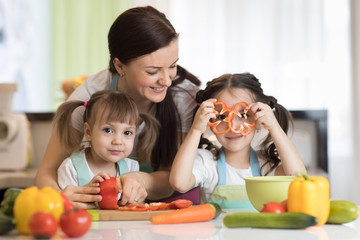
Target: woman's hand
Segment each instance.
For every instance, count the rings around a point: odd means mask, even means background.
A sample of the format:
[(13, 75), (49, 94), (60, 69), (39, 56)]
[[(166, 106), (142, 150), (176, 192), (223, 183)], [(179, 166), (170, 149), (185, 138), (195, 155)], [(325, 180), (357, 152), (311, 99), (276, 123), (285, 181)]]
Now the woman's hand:
[(216, 99), (209, 99), (203, 102), (202, 102), (197, 111), (191, 128), (194, 130), (197, 130), (203, 133), (205, 132), (207, 128), (207, 124), (211, 118), (215, 118), (216, 116), (214, 112), (214, 104), (216, 101)]
[(123, 174), (118, 177), (117, 178), (119, 189), (119, 191), (122, 195), (120, 201), (119, 200), (119, 205), (125, 205), (129, 203), (143, 203), (147, 196), (147, 192), (145, 188), (145, 184), (143, 179), (141, 175), (137, 172), (128, 172), (130, 173)]

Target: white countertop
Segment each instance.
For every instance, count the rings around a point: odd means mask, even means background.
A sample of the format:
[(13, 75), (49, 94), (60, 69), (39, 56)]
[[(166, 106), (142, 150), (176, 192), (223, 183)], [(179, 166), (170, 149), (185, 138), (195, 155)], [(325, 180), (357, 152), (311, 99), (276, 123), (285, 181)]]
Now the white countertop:
[[(280, 239), (293, 240), (344, 240), (342, 239), (351, 240), (360, 239), (360, 217), (353, 222), (341, 225), (324, 225), (320, 227), (311, 227), (299, 230), (271, 229), (239, 228), (226, 228), (222, 223), (223, 217), (228, 213), (238, 211), (247, 211), (245, 210), (236, 210), (230, 209), (226, 213), (222, 213), (217, 219), (207, 222), (180, 224), (156, 225), (151, 224), (150, 221), (94, 221), (90, 231), (80, 239), (89, 240), (109, 240), (113, 239), (136, 240), (169, 240), (174, 239), (178, 240), (187, 239), (217, 239), (221, 240), (242, 239), (254, 239), (267, 240), (271, 239), (282, 240)], [(0, 236), (1, 239), (33, 239), (28, 236), (18, 236), (15, 231), (9, 236)], [(59, 236), (54, 239), (63, 239)]]

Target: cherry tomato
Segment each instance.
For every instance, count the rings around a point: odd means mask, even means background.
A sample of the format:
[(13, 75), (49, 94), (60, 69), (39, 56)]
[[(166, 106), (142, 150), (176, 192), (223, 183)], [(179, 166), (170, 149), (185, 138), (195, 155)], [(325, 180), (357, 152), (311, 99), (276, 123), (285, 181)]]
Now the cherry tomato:
[(184, 199), (178, 199), (173, 201), (169, 204), (169, 208), (172, 209), (180, 209), (190, 207), (193, 203), (192, 201)]
[(58, 227), (57, 222), (55, 216), (50, 213), (42, 211), (39, 211), (32, 215), (30, 219), (29, 220), (29, 227), (31, 235), (35, 236), (37, 238), (50, 238), (56, 234)]
[(62, 230), (67, 236), (72, 237), (79, 237), (87, 233), (91, 226), (91, 222), (92, 222), (90, 214), (84, 209), (80, 209), (74, 208), (74, 209), (66, 211), (61, 215), (60, 221), (60, 225)]
[(64, 206), (64, 210), (67, 211), (65, 210), (70, 210), (74, 208), (73, 204), (69, 201), (67, 197), (62, 193), (60, 193), (63, 200)]
[(266, 204), (265, 204), (264, 208), (260, 211), (263, 213), (265, 212), (274, 213), (284, 213), (285, 211), (284, 207), (279, 203), (277, 202), (270, 202)]
[(288, 210), (288, 200), (287, 199), (285, 200), (280, 203), (283, 207), (286, 213)]

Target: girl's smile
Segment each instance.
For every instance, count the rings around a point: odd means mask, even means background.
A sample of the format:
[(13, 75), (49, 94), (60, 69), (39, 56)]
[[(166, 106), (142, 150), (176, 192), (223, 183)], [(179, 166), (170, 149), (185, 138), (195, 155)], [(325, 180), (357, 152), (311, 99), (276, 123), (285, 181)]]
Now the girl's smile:
[(243, 136), (240, 134), (236, 134), (238, 135), (228, 136), (224, 137), (230, 141), (236, 141), (240, 140)]

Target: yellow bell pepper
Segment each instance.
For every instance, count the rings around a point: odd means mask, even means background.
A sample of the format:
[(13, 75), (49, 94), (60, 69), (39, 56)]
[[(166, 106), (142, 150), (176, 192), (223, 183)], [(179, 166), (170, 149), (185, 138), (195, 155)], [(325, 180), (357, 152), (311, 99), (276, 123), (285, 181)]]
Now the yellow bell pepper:
[(288, 191), (288, 212), (296, 212), (305, 213), (313, 216), (317, 218), (318, 222), (317, 227), (325, 224), (328, 218), (330, 209), (330, 188), (329, 181), (324, 177), (314, 176), (310, 177), (305, 174), (301, 174), (301, 176), (296, 178), (290, 183)]
[(37, 212), (42, 211), (48, 212), (54, 215), (58, 222), (60, 217), (64, 210), (63, 200), (59, 192), (50, 187), (46, 187), (39, 189), (35, 186), (24, 189), (15, 200), (14, 209), (14, 215), (16, 222), (16, 228), (20, 234), (29, 234), (30, 232), (28, 224), (29, 220), (33, 214)]

